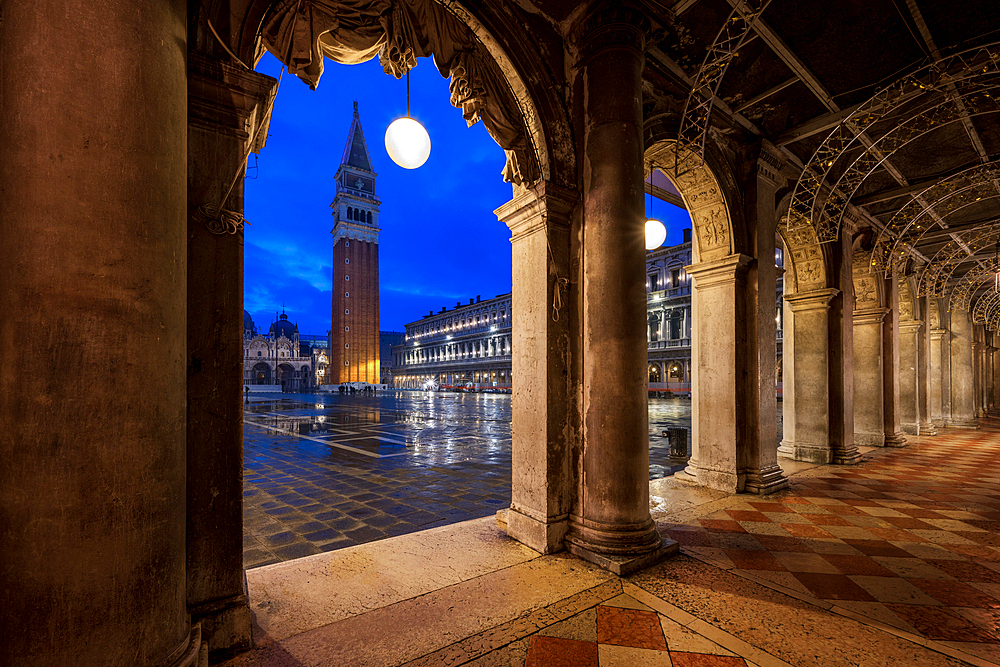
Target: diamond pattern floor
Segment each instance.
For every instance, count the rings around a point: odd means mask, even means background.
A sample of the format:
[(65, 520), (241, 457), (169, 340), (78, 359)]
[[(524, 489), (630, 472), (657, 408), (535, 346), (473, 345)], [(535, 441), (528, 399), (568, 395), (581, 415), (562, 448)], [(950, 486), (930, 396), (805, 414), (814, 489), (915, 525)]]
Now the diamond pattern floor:
[(908, 632), (995, 660), (1000, 659), (1000, 452), (1000, 419), (984, 419), (980, 430), (943, 429), (937, 437), (912, 438), (910, 447), (882, 453), (855, 467), (824, 466), (792, 478), (791, 489), (769, 497), (736, 496), (722, 508), (679, 522), (661, 524), (661, 532), (678, 541), (685, 553), (784, 591)]

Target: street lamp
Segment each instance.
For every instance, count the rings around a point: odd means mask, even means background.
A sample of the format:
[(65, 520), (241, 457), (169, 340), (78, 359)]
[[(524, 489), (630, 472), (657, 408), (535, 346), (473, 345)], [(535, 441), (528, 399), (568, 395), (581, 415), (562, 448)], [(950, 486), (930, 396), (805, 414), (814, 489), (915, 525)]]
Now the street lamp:
[(398, 165), (407, 169), (415, 169), (423, 165), (429, 157), (431, 146), (429, 135), (423, 126), (417, 121), (410, 117), (409, 110), (409, 70), (406, 75), (407, 85), (407, 111), (406, 116), (393, 121), (387, 129), (385, 136), (385, 147), (391, 159)]

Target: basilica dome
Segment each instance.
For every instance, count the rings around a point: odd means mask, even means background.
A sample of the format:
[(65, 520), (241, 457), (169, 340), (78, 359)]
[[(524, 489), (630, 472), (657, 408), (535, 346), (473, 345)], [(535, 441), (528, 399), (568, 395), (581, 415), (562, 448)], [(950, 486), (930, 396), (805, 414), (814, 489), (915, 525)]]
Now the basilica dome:
[(253, 332), (254, 328), (254, 324), (251, 315), (245, 309), (244, 312), (243, 320), (244, 326), (244, 331)]
[(277, 338), (283, 335), (291, 341), (297, 333), (297, 327), (288, 321), (287, 315), (283, 312), (282, 312), (278, 321), (271, 325), (270, 332), (273, 337)]

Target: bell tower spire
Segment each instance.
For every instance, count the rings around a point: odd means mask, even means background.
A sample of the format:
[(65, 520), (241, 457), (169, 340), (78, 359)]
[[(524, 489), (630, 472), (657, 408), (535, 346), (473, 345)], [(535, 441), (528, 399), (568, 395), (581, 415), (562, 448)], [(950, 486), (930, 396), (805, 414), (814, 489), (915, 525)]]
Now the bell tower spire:
[(330, 383), (361, 382), (376, 384), (380, 382), (379, 338), (378, 225), (380, 201), (375, 194), (376, 173), (373, 168), (361, 124), (357, 101), (355, 101), (352, 119), (340, 166), (335, 175), (336, 195), (331, 205), (333, 220), (333, 272), (332, 325), (330, 337)]

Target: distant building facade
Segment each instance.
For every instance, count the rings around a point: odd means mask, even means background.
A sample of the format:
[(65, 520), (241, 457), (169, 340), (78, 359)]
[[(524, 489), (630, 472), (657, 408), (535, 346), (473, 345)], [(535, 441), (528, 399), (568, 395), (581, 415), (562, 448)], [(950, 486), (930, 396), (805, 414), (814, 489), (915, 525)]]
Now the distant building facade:
[(394, 346), (402, 345), (405, 341), (405, 333), (392, 331), (380, 331), (380, 383), (389, 386), (393, 385), (394, 358), (392, 352)]
[(251, 387), (266, 386), (273, 387), (280, 386), (281, 391), (308, 391), (315, 387), (316, 379), (313, 370), (315, 366), (310, 346), (301, 342), (297, 326), (290, 322), (284, 312), (272, 323), (267, 333), (263, 334), (258, 331), (249, 313), (244, 310), (244, 384)]
[(329, 364), (328, 383), (363, 382), (375, 384), (380, 382), (378, 223), (380, 201), (375, 194), (376, 178), (363, 134), (356, 101), (354, 113), (341, 163), (335, 175), (337, 193), (331, 205), (334, 224), (332, 231), (333, 257), (332, 323), (329, 340)]
[(393, 386), (400, 388), (422, 388), (427, 385), (444, 388), (510, 389), (511, 383), (511, 343), (512, 303), (510, 293), (483, 301), (478, 296), (467, 304), (457, 303), (453, 309), (443, 308), (436, 313), (432, 312), (418, 321), (405, 325), (406, 331), (403, 343), (392, 348)]
[[(393, 385), (398, 388), (455, 387), (510, 389), (511, 383), (511, 294), (482, 302), (476, 300), (424, 316), (421, 320), (407, 324), (404, 344), (392, 347)], [(692, 247), (689, 230), (684, 230), (684, 243), (675, 246), (659, 248), (646, 254), (647, 329), (648, 384), (651, 395), (686, 395), (691, 392), (692, 284), (685, 267), (692, 263)], [(782, 332), (781, 305), (782, 281), (779, 275), (776, 302), (779, 392), (781, 379)], [(780, 268), (782, 259), (780, 251), (776, 254), (776, 263)]]

